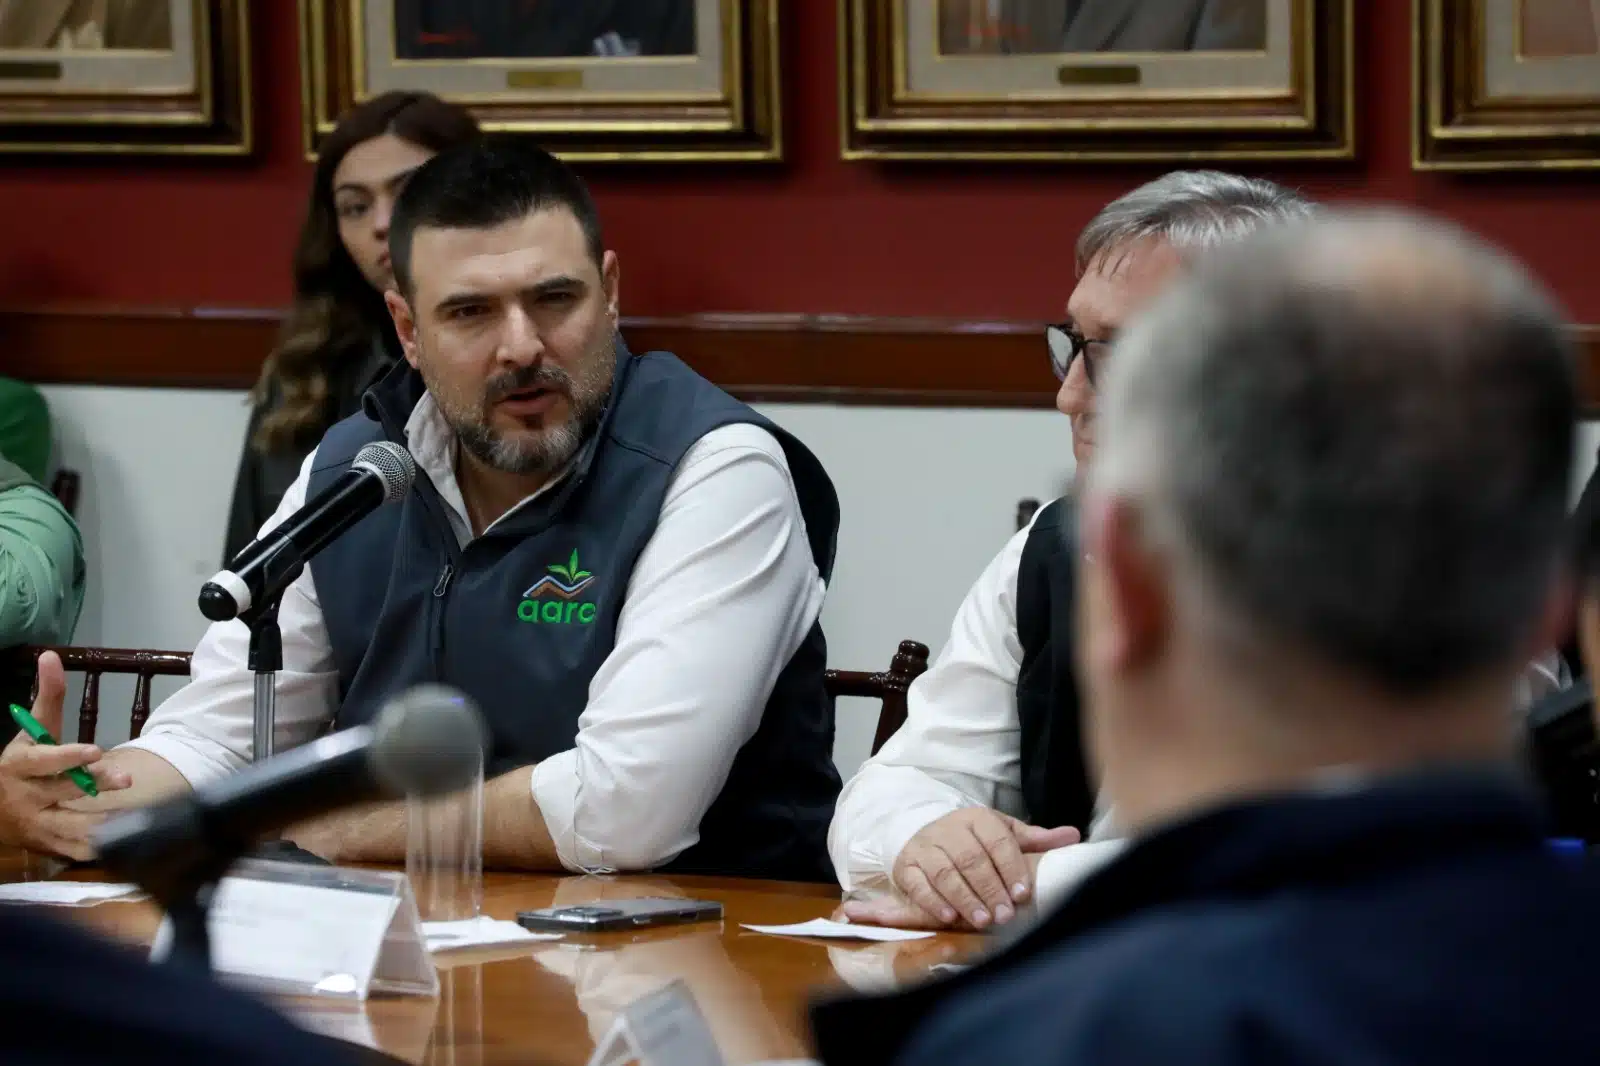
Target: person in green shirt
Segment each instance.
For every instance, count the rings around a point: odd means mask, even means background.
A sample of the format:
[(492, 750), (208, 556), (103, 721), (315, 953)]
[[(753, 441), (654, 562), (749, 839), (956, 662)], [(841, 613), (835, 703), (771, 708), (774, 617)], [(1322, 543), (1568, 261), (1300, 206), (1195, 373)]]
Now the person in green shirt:
[(81, 534), (75, 522), (55, 496), (42, 487), (51, 447), (51, 428), (48, 409), (40, 392), (25, 383), (0, 378), (0, 648), (29, 644), (62, 644), (71, 641), (82, 608), (86, 574)]
[(81, 612), (85, 588), (85, 567), (81, 535), (76, 524), (58, 500), (17, 466), (0, 456), (0, 648), (23, 644), (62, 644), (70, 641)]
[(24, 471), (35, 482), (44, 484), (51, 448), (51, 425), (49, 411), (44, 397), (36, 388), (21, 381), (0, 377), (0, 454)]

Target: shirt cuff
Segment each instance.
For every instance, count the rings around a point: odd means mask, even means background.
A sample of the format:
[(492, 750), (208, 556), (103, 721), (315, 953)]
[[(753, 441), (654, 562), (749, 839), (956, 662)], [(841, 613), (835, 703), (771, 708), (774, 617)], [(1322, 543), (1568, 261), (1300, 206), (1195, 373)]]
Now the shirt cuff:
[(616, 873), (615, 868), (608, 864), (601, 849), (579, 835), (576, 825), (579, 785), (577, 766), (577, 750), (573, 748), (541, 761), (534, 767), (530, 776), (532, 796), (554, 844), (558, 858), (565, 869), (577, 873)]
[(126, 749), (143, 750), (155, 755), (172, 765), (187, 781), (193, 790), (229, 777), (244, 765), (243, 761), (236, 761), (225, 747), (197, 737), (181, 737), (171, 732), (148, 732), (119, 746), (117, 750)]
[(1036, 873), (1035, 903), (1041, 909), (1049, 909), (1066, 897), (1091, 875), (1117, 857), (1125, 848), (1128, 842), (1125, 838), (1075, 844), (1052, 850), (1041, 856)]
[(899, 855), (911, 838), (932, 822), (963, 808), (982, 805), (965, 797), (956, 800), (953, 791), (949, 800), (929, 799), (909, 804), (880, 819), (865, 848), (851, 848), (846, 872), (848, 883), (841, 885), (846, 891), (887, 885), (891, 879), (894, 865)]

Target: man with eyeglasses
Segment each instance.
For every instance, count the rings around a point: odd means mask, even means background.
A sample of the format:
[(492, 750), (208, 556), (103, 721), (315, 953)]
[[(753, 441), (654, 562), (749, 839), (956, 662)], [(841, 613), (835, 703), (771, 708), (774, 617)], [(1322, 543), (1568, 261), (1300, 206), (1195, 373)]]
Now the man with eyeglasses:
[[(1075, 853), (1058, 851), (1081, 840), (1115, 837), (1109, 811), (1096, 811), (1096, 791), (1081, 748), (1072, 641), (1075, 519), (1070, 495), (1044, 507), (984, 570), (959, 609), (948, 641), (931, 668), (909, 688), (907, 722), (843, 789), (830, 830), (828, 848), (846, 897), (841, 915), (854, 922), (904, 926), (987, 928), (1009, 922), (1031, 898), (1043, 855), (1070, 863)], [(1077, 283), (1067, 303), (1066, 320), (1045, 330), (1050, 364), (1061, 383), (1056, 407), (1071, 419), (1073, 451), (1079, 474), (1093, 461), (1096, 389), (1118, 329), (1174, 279), (1196, 253), (1240, 238), (1266, 224), (1303, 218), (1315, 210), (1309, 201), (1270, 182), (1212, 171), (1182, 171), (1154, 180), (1109, 204), (1081, 231), (1076, 250)]]

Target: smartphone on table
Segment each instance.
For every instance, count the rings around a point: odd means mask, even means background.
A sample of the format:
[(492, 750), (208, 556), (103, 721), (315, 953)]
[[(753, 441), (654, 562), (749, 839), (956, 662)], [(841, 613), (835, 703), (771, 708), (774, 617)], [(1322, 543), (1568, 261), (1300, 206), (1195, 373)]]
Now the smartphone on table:
[(644, 897), (645, 898), (609, 900), (597, 903), (517, 912), (517, 923), (530, 931), (545, 932), (601, 932), (717, 920), (722, 919), (723, 909), (721, 903), (673, 898)]

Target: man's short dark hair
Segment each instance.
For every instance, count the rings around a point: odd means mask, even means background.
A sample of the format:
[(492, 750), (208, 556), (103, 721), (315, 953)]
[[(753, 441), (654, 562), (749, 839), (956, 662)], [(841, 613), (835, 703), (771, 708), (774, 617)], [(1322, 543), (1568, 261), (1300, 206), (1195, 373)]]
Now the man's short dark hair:
[(1153, 531), (1188, 560), (1198, 588), (1250, 634), (1287, 641), (1394, 692), (1418, 692), (1508, 664), (1527, 651), (1560, 564), (1577, 414), (1574, 349), (1561, 317), (1538, 285), (1512, 260), (1453, 227), (1394, 212), (1348, 213), (1270, 230), (1210, 254), (1124, 333), (1104, 399), (1100, 450), (1092, 477), (1114, 492), (1118, 481), (1149, 503)]
[(598, 267), (603, 259), (604, 247), (598, 213), (584, 183), (572, 169), (524, 134), (489, 134), (437, 154), (412, 174), (397, 201), (390, 226), (389, 245), (392, 266), (400, 291), (408, 296), (413, 292), (411, 254), (415, 232), (422, 227), (486, 229), (519, 219), (538, 210), (565, 209), (573, 213), (583, 232), (589, 253)]

